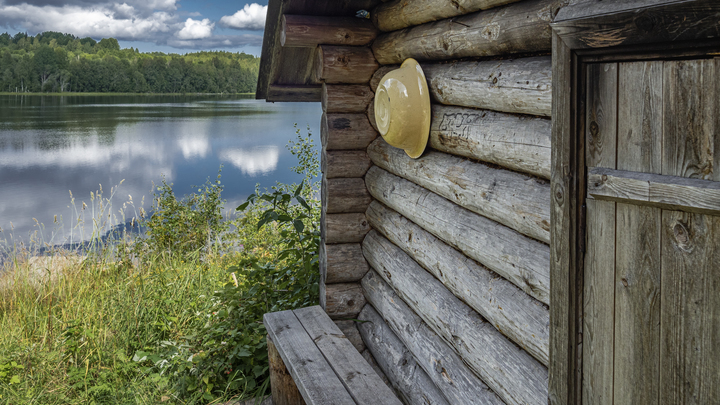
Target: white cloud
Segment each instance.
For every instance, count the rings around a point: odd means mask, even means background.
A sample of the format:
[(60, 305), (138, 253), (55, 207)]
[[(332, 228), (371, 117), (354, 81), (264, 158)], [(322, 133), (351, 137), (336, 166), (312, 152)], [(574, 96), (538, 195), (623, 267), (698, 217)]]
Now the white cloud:
[(246, 4), (243, 9), (230, 16), (223, 16), (220, 20), (220, 24), (231, 28), (249, 30), (261, 30), (264, 28), (268, 6), (262, 6), (256, 3), (251, 4)]
[(259, 174), (266, 174), (276, 169), (279, 158), (279, 147), (274, 146), (258, 147), (247, 150), (238, 148), (222, 150), (219, 154), (220, 160), (228, 161), (247, 175), (253, 176)]
[(184, 27), (176, 34), (177, 38), (185, 40), (208, 38), (212, 36), (212, 31), (215, 24), (208, 19), (198, 20), (193, 20), (192, 18), (188, 18), (185, 22)]

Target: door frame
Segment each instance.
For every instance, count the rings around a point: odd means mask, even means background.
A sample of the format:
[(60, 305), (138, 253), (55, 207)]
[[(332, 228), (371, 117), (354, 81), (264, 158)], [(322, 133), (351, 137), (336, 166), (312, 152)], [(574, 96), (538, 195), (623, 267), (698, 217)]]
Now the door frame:
[(590, 0), (562, 9), (552, 25), (552, 78), (553, 84), (552, 131), (550, 309), (549, 404), (582, 405), (582, 353), (585, 229), (586, 168), (585, 163), (585, 91), (586, 63), (699, 58), (720, 56), (720, 2), (713, 0), (633, 0), (618, 2)]

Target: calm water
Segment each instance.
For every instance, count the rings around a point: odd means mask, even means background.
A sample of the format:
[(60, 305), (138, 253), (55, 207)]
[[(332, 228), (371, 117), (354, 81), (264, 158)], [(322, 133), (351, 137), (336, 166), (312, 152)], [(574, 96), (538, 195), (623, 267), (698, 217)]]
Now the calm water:
[[(51, 242), (60, 243), (77, 221), (75, 212), (86, 202), (90, 206), (90, 195), (102, 185), (106, 198), (111, 188), (123, 181), (112, 200), (114, 214), (131, 195), (137, 207), (145, 196), (144, 208), (149, 209), (152, 183), (159, 184), (162, 175), (173, 184), (176, 195), (189, 194), (192, 185), (202, 185), (208, 177), (215, 177), (220, 166), (224, 165), (222, 176), (228, 207), (234, 207), (252, 193), (257, 182), (263, 187), (273, 186), (276, 182), (292, 183), (300, 178), (288, 169), (298, 163), (285, 147), (288, 140), (295, 138), (294, 122), (304, 131), (309, 123), (316, 144), (319, 144), (320, 103), (268, 103), (247, 98), (214, 96), (80, 96), (61, 97), (40, 96), (0, 96), (0, 226), (3, 230), (0, 239), (8, 239), (12, 227), (13, 238), (27, 239), (30, 233), (40, 229), (33, 218), (44, 225), (44, 239), (49, 241), (52, 229), (63, 228), (64, 236), (56, 236)], [(75, 209), (71, 205), (70, 190), (75, 198)], [(54, 225), (56, 214), (63, 225)], [(76, 228), (72, 239), (79, 239)]]

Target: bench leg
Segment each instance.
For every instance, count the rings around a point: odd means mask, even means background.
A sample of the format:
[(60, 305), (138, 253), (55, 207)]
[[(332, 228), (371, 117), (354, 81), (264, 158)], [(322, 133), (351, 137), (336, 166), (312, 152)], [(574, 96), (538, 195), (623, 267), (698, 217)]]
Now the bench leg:
[(267, 341), (269, 360), (270, 380), (272, 397), (274, 405), (304, 405), (306, 404), (299, 391), (296, 385), (284, 364), (282, 359), (271, 339), (267, 335)]

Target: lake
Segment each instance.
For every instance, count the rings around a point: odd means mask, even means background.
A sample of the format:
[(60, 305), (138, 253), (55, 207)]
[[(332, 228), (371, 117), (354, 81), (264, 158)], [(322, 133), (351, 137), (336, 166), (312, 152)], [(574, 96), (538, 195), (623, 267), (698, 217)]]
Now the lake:
[[(262, 187), (271, 187), (276, 181), (286, 183), (299, 182), (301, 177), (289, 170), (298, 163), (285, 147), (288, 141), (296, 137), (294, 123), (306, 134), (308, 125), (319, 148), (320, 103), (269, 103), (242, 96), (0, 96), (0, 229), (0, 240), (28, 240), (33, 232), (42, 231), (41, 240), (54, 244), (87, 239), (87, 228), (81, 238), (76, 223), (84, 201), (88, 207), (84, 212), (99, 211), (97, 200), (92, 204), (91, 197), (102, 187), (104, 197), (109, 197), (111, 189), (119, 185), (112, 199), (114, 215), (131, 198), (138, 209), (144, 197), (144, 208), (149, 209), (153, 184), (159, 184), (163, 176), (172, 184), (176, 195), (190, 194), (193, 185), (202, 185), (208, 177), (215, 179), (222, 164), (223, 197), (228, 201), (227, 208), (234, 208), (253, 192), (257, 183)], [(75, 201), (71, 205), (71, 191)]]

